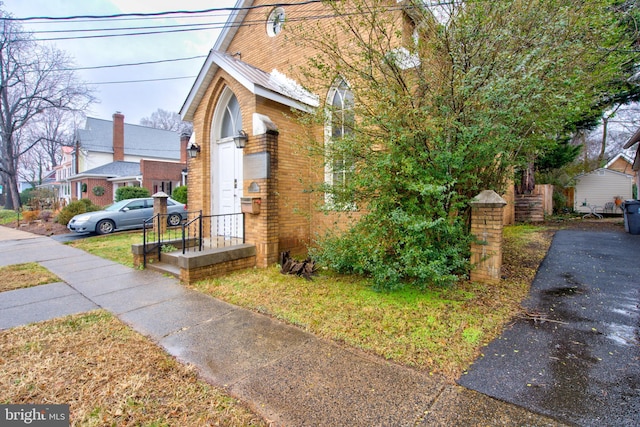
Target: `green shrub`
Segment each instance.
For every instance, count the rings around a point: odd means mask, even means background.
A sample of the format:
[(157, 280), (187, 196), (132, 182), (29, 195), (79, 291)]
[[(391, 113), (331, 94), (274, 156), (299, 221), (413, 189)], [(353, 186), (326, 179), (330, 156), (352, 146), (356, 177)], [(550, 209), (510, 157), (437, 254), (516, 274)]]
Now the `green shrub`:
[(172, 198), (177, 201), (184, 204), (187, 204), (188, 197), (187, 196), (187, 186), (179, 186), (173, 190), (172, 194)]
[(36, 189), (32, 187), (33, 188), (28, 188), (24, 190), (20, 193), (20, 200), (22, 205), (29, 205), (33, 196), (32, 192), (33, 193)]
[(567, 198), (562, 191), (556, 191), (554, 187), (552, 198), (553, 202), (553, 213), (556, 214), (565, 212), (568, 209), (567, 204)]
[(96, 205), (95, 205), (88, 199), (81, 199), (81, 200), (70, 202), (66, 207), (61, 210), (56, 219), (56, 222), (66, 226), (73, 216), (83, 213), (87, 212), (96, 211), (102, 208)]
[(363, 216), (361, 220), (344, 233), (330, 232), (323, 238), (316, 242), (318, 246), (310, 250), (311, 255), (322, 265), (341, 273), (362, 275), (372, 278), (376, 290), (390, 291), (402, 288), (405, 284), (410, 284), (419, 289), (425, 289), (432, 285), (445, 286), (453, 284), (468, 271), (469, 245), (470, 237), (465, 234), (462, 221), (454, 218), (429, 219), (398, 210), (384, 218), (378, 218), (369, 214)]
[(140, 187), (132, 187), (129, 186), (125, 187), (121, 187), (116, 190), (116, 195), (115, 202), (127, 199), (135, 198), (139, 198), (150, 197), (150, 192), (146, 188)]
[(90, 199), (86, 198), (84, 199), (79, 200), (80, 203), (84, 204), (85, 208), (87, 212), (98, 210), (99, 210), (99, 207), (93, 203)]

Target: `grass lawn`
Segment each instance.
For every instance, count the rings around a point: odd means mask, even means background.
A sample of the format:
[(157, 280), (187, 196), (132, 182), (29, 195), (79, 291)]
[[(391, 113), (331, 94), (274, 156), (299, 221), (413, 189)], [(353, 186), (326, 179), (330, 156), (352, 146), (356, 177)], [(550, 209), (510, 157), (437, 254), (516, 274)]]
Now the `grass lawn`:
[(142, 232), (119, 232), (101, 236), (93, 236), (68, 243), (72, 246), (83, 250), (87, 252), (122, 264), (133, 268), (133, 257), (131, 251), (131, 245), (143, 243)]
[(7, 210), (3, 208), (0, 207), (0, 224), (7, 224), (16, 221), (18, 216), (17, 212), (12, 210)]
[[(477, 357), (483, 346), (497, 336), (503, 327), (521, 310), (520, 303), (527, 295), (538, 266), (544, 257), (551, 241), (552, 233), (542, 227), (521, 225), (506, 227), (504, 234), (503, 271), (504, 279), (498, 285), (480, 285), (464, 281), (451, 288), (435, 288), (424, 293), (411, 289), (393, 292), (374, 292), (366, 278), (336, 275), (322, 270), (312, 281), (281, 274), (276, 266), (266, 269), (253, 269), (231, 274), (221, 278), (205, 280), (193, 285), (196, 289), (220, 299), (255, 311), (273, 316), (302, 328), (316, 335), (359, 348), (391, 360), (428, 372), (439, 373), (454, 379)], [(118, 234), (88, 238), (70, 244), (112, 260), (131, 266), (130, 244), (142, 242), (139, 233)]]
[(52, 283), (61, 281), (58, 277), (45, 268), (36, 263), (26, 263), (24, 264), (17, 264), (8, 266), (0, 267), (0, 276), (2, 279), (0, 282), (0, 292)]
[(238, 426), (266, 425), (262, 420), (239, 403), (219, 390), (199, 380), (194, 370), (179, 363), (144, 337), (127, 327), (116, 318), (103, 311), (96, 311), (81, 315), (76, 315), (7, 330), (0, 332), (0, 404), (40, 403), (69, 404), (72, 425), (93, 426), (193, 426), (213, 425)]

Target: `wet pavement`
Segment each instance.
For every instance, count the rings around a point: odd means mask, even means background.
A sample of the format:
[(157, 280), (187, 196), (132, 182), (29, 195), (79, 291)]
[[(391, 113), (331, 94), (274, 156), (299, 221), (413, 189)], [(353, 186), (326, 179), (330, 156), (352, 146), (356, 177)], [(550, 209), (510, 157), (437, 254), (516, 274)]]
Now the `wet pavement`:
[(65, 234), (53, 235), (51, 237), (52, 239), (62, 243), (69, 242), (89, 237), (93, 236), (96, 234), (88, 233), (69, 233)]
[(623, 426), (640, 425), (640, 278), (638, 263), (640, 252), (640, 237), (620, 232), (583, 232), (566, 230), (557, 232), (552, 245), (534, 280), (529, 298), (523, 304), (529, 315), (518, 320), (483, 351), (483, 357), (476, 361), (460, 379), (459, 384), (487, 395), (569, 423), (585, 426)]
[[(564, 324), (548, 321), (544, 323), (518, 322), (486, 350), (485, 355), (500, 355), (479, 360), (460, 383), (471, 389), (454, 385), (439, 376), (425, 374), (314, 336), (275, 319), (234, 306), (180, 286), (176, 280), (154, 272), (131, 269), (62, 244), (49, 238), (0, 227), (0, 266), (35, 261), (61, 277), (60, 283), (0, 293), (0, 329), (99, 308), (110, 311), (138, 332), (144, 334), (182, 362), (195, 365), (202, 377), (245, 403), (274, 426), (328, 425), (335, 426), (445, 426), (460, 425), (561, 426), (565, 422), (586, 425), (627, 425), (627, 420), (638, 424), (637, 359), (637, 289), (621, 285), (629, 281), (628, 267), (614, 270), (613, 265), (628, 263), (628, 256), (618, 263), (619, 252), (637, 254), (638, 235), (571, 232), (556, 239), (536, 281), (529, 306), (531, 310), (547, 307), (550, 320), (565, 312), (580, 312), (575, 334)], [(603, 346), (600, 350), (585, 349), (586, 337), (599, 337)], [(569, 265), (570, 276), (559, 276), (555, 270), (563, 265)], [(604, 284), (594, 291), (589, 285), (592, 275)], [(598, 398), (595, 411), (585, 403), (586, 398)], [(589, 306), (578, 298), (590, 297)], [(519, 359), (508, 353), (528, 356)], [(611, 376), (620, 380), (607, 382)], [(596, 245), (597, 254), (589, 251)]]

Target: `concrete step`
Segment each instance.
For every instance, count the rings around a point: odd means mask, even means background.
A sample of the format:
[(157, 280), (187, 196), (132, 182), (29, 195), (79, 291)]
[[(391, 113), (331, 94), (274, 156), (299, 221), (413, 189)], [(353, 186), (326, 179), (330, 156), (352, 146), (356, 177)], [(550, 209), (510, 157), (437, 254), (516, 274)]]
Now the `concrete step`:
[(176, 265), (169, 264), (164, 262), (155, 262), (153, 263), (148, 263), (146, 268), (150, 270), (158, 271), (159, 272), (170, 275), (180, 280), (180, 268)]
[(161, 262), (163, 263), (172, 265), (177, 267), (179, 264), (179, 257), (182, 256), (182, 251), (173, 251), (175, 252), (171, 252), (161, 253)]

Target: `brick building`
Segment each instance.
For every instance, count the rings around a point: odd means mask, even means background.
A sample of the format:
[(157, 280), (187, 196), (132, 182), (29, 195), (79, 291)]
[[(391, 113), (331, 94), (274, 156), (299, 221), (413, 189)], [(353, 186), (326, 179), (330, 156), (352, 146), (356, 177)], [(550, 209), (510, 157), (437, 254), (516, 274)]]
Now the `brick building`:
[(148, 189), (152, 195), (160, 190), (170, 195), (177, 186), (184, 184), (186, 169), (186, 146), (189, 138), (175, 132), (124, 123), (124, 115), (118, 112), (113, 115), (113, 121), (91, 118), (87, 118), (85, 128), (77, 130), (75, 148), (73, 152), (73, 168), (75, 172), (68, 179), (72, 199), (88, 198), (98, 205), (105, 206), (113, 202), (117, 188), (124, 186), (140, 186)]
[[(285, 23), (310, 21), (321, 25), (326, 21), (315, 19), (330, 10), (321, 3), (274, 6), (267, 0), (239, 0), (208, 56), (180, 112), (183, 120), (193, 123), (194, 131), (190, 144), (198, 149), (197, 157), (188, 160), (189, 178), (189, 207), (211, 215), (245, 212), (244, 236), (246, 242), (257, 246), (257, 265), (263, 267), (277, 262), (280, 252), (289, 250), (294, 253), (304, 251), (314, 236), (330, 227), (340, 226), (344, 212), (333, 210), (325, 204), (322, 210), (315, 209), (324, 202), (324, 195), (307, 191), (306, 183), (320, 180), (332, 184), (343, 177), (329, 166), (315, 163), (300, 147), (301, 135), (312, 133), (319, 140), (336, 133), (332, 121), (323, 127), (309, 128), (292, 118), (292, 112), (311, 112), (327, 103), (334, 106), (341, 102), (345, 105), (351, 93), (348, 84), (337, 76), (335, 81), (316, 93), (310, 93), (291, 77), (292, 70), (305, 64), (314, 51), (297, 46)], [(398, 28), (404, 28), (406, 16), (401, 8), (393, 8)], [(234, 142), (247, 135), (245, 148), (236, 148)]]

